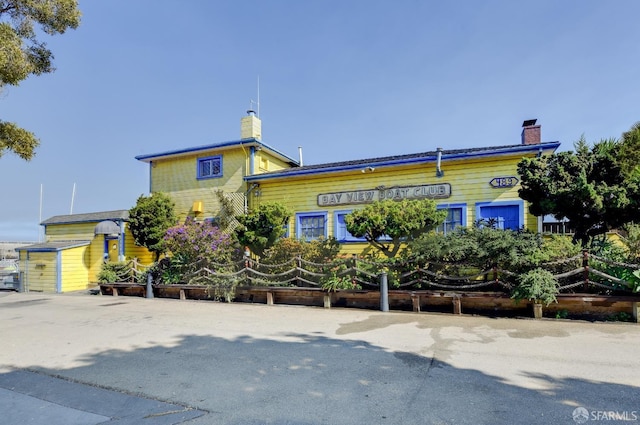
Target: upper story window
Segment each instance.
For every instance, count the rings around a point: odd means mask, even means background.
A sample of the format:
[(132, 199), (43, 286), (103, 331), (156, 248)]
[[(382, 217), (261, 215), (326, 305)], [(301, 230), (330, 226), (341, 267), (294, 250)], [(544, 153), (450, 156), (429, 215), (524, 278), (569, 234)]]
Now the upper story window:
[(222, 177), (222, 155), (212, 156), (213, 157), (200, 158), (198, 159), (197, 174), (197, 179), (204, 179), (209, 178)]

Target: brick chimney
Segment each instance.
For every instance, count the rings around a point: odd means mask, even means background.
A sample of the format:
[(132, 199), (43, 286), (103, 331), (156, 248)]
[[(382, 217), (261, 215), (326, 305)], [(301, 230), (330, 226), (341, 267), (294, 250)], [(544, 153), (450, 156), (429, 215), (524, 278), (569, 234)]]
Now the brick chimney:
[(247, 110), (247, 116), (244, 116), (241, 120), (241, 139), (246, 139), (253, 138), (259, 140), (261, 139), (261, 121), (256, 115), (255, 111), (251, 110)]
[(521, 134), (522, 144), (526, 145), (541, 144), (541, 126), (536, 124), (537, 119), (532, 119), (530, 120), (525, 120), (522, 125), (523, 129)]

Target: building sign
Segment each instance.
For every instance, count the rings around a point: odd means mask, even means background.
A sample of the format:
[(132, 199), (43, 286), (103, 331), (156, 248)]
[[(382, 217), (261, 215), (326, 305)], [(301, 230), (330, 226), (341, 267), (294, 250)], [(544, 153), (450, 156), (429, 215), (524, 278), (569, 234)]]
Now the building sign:
[(355, 204), (364, 204), (383, 200), (422, 199), (427, 198), (436, 199), (447, 198), (451, 196), (451, 187), (449, 183), (441, 184), (398, 187), (380, 187), (375, 189), (361, 190), (346, 192), (341, 192), (322, 194), (318, 195), (317, 202), (319, 206), (325, 206)]
[(519, 182), (519, 180), (515, 177), (512, 176), (508, 177), (497, 177), (492, 179), (489, 183), (493, 188), (508, 188), (516, 186)]

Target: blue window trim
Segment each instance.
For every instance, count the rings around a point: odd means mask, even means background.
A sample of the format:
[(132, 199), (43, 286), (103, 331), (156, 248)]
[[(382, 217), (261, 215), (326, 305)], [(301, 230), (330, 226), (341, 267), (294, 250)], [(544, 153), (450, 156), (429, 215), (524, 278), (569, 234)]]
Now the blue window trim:
[(480, 212), (482, 207), (518, 206), (518, 229), (522, 229), (524, 226), (524, 200), (513, 200), (511, 201), (505, 201), (483, 202), (477, 202), (475, 205), (475, 221), (479, 220), (481, 216)]
[[(215, 156), (203, 157), (197, 159), (196, 168), (196, 175), (198, 180), (203, 179), (218, 178), (223, 176), (223, 166), (222, 155), (213, 155)], [(220, 172), (214, 175), (202, 176), (200, 173), (200, 164), (204, 161), (209, 161), (211, 160), (218, 160), (220, 164)]]
[(334, 226), (334, 237), (340, 242), (367, 242), (366, 238), (360, 238), (352, 236), (345, 228), (346, 234), (347, 234), (345, 238), (339, 238), (339, 223), (338, 216), (342, 215), (346, 215), (352, 212), (354, 210), (337, 210), (333, 212)]
[(314, 211), (310, 212), (304, 212), (296, 213), (295, 224), (296, 228), (295, 229), (297, 239), (302, 239), (301, 230), (302, 230), (301, 225), (301, 220), (305, 218), (310, 217), (322, 216), (324, 220), (324, 229), (323, 234), (324, 238), (328, 238), (327, 219), (327, 215), (328, 215), (326, 211)]
[(437, 205), (437, 209), (461, 209), (461, 226), (463, 227), (467, 227), (467, 204), (465, 203), (454, 203), (450, 204), (441, 204)]

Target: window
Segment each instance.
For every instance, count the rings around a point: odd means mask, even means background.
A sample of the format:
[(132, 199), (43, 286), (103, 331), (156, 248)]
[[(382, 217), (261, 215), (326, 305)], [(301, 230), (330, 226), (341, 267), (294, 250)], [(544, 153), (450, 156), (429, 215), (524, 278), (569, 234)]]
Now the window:
[(350, 210), (343, 210), (339, 211), (334, 211), (334, 235), (336, 239), (340, 242), (366, 242), (366, 238), (357, 238), (347, 231), (346, 226), (345, 219), (346, 215), (352, 211)]
[(489, 222), (499, 229), (503, 229), (520, 230), (524, 225), (524, 208), (523, 201), (504, 201), (500, 202), (488, 202), (476, 203), (476, 220)]
[(202, 179), (218, 177), (222, 177), (222, 155), (212, 157), (202, 158), (198, 158), (197, 175), (197, 179)]
[(542, 224), (542, 233), (561, 234), (574, 234), (575, 230), (570, 222), (565, 218), (559, 220), (551, 215), (547, 215), (543, 217)]
[(298, 239), (309, 240), (314, 240), (323, 237), (327, 238), (327, 231), (326, 227), (327, 217), (327, 212), (315, 212), (311, 213), (296, 213), (296, 236)]
[(444, 205), (438, 205), (438, 209), (447, 209), (448, 211), (447, 217), (446, 217), (444, 222), (436, 229), (436, 232), (446, 234), (452, 231), (457, 227), (466, 226), (466, 215), (467, 209), (466, 204), (446, 204)]

